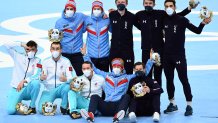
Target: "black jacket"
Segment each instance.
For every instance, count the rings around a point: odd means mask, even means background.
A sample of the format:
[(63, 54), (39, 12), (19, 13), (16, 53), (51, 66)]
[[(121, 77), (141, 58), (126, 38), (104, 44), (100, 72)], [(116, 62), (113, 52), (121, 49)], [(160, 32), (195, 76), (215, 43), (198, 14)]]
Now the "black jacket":
[(136, 22), (135, 15), (130, 12), (126, 9), (125, 14), (122, 16), (120, 15), (118, 11), (114, 11), (109, 14), (110, 22), (110, 23), (112, 27), (112, 32), (111, 47), (111, 51), (112, 53), (123, 52), (121, 51), (128, 52), (133, 52), (133, 25), (136, 25)]
[(169, 16), (164, 19), (164, 23), (165, 39), (164, 54), (171, 55), (185, 55), (185, 31), (187, 27), (190, 31), (191, 31), (197, 34), (199, 34), (202, 32), (204, 25), (205, 24), (200, 23), (199, 27), (197, 27), (190, 23), (188, 19), (182, 16), (181, 16), (174, 14), (173, 16)]
[[(138, 23), (139, 23), (139, 29), (141, 29), (141, 49), (150, 51), (150, 50), (152, 47), (155, 52), (159, 52), (161, 49), (162, 51), (164, 46), (163, 33), (163, 21), (164, 19), (167, 15), (165, 11), (163, 10), (153, 10), (149, 12), (148, 12), (144, 10), (142, 11), (140, 11), (135, 15)], [(178, 13), (179, 15), (184, 16), (191, 12), (188, 8), (187, 8), (182, 11), (183, 12)]]

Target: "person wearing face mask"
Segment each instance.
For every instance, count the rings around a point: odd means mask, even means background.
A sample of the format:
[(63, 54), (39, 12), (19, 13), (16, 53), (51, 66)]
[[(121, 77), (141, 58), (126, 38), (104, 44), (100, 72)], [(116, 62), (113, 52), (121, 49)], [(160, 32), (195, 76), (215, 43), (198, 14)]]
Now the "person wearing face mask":
[[(30, 104), (29, 109), (30, 114), (34, 114), (36, 113), (35, 104), (40, 88), (40, 84), (38, 79), (39, 75), (39, 69), (41, 66), (41, 60), (35, 56), (37, 52), (37, 43), (31, 40), (26, 43), (18, 42), (8, 42), (2, 46), (5, 46), (9, 54), (13, 60), (14, 62), (13, 72), (12, 77), (11, 84), (10, 84), (12, 87), (9, 92), (7, 104), (7, 113), (11, 115), (12, 115), (17, 113), (16, 109), (16, 105), (19, 103), (23, 100), (31, 100)], [(18, 52), (15, 47), (18, 47), (16, 46), (20, 46), (24, 48), (26, 53), (24, 54)]]
[(76, 11), (76, 2), (73, 0), (69, 0), (66, 4), (61, 18), (56, 21), (55, 28), (60, 30), (64, 32), (62, 42), (61, 40), (61, 44), (63, 48), (62, 54), (63, 56), (68, 58), (73, 66), (77, 75), (77, 76), (81, 76), (83, 73), (81, 67), (82, 67), (83, 59), (82, 55), (80, 52), (80, 48), (82, 48), (83, 44), (83, 33), (85, 32), (84, 21), (86, 20), (87, 16), (81, 13), (77, 12)]
[[(94, 64), (93, 65), (93, 69), (95, 73), (101, 75), (105, 80), (105, 82), (103, 86), (104, 87), (103, 89), (105, 93), (105, 97), (104, 101), (99, 95), (92, 95), (91, 98), (89, 107), (88, 111), (84, 109), (81, 110), (81, 114), (83, 118), (84, 118), (89, 122), (93, 122), (94, 120), (94, 112), (95, 114), (97, 110), (98, 111), (104, 116), (114, 116), (113, 118), (113, 122), (116, 123), (120, 121), (125, 115), (126, 110), (127, 110), (130, 99), (129, 95), (127, 94), (126, 93), (128, 89), (129, 81), (133, 78), (137, 76), (143, 76), (142, 72), (138, 71), (134, 74), (126, 74), (126, 72), (124, 66), (124, 61), (120, 58), (116, 58), (112, 60), (112, 72), (105, 72), (100, 70), (96, 68)], [(154, 63), (150, 60), (149, 59), (146, 65), (146, 70), (150, 71), (151, 68), (153, 64)], [(81, 50), (82, 54), (86, 54), (86, 46), (84, 46)], [(84, 55), (84, 59), (91, 62), (91, 61), (88, 55)]]
[(128, 74), (132, 74), (133, 72), (134, 59), (133, 42), (133, 25), (135, 25), (138, 29), (138, 25), (135, 21), (135, 17), (134, 14), (133, 14), (126, 9), (126, 7), (128, 4), (128, 0), (115, 0), (115, 3), (117, 7), (117, 10), (115, 11), (110, 12), (109, 17), (112, 30), (112, 35), (110, 52), (109, 59), (110, 63), (115, 58), (121, 58), (124, 60), (126, 73)]
[(108, 72), (109, 70), (109, 34), (108, 34), (110, 22), (108, 18), (103, 18), (104, 14), (103, 3), (100, 1), (94, 1), (92, 4), (92, 12), (91, 17), (88, 17), (85, 22), (86, 29), (87, 33), (87, 41), (86, 39), (87, 49), (88, 55), (90, 56), (92, 61), (95, 65), (95, 66), (101, 70)]
[(102, 91), (103, 85), (105, 81), (103, 77), (94, 73), (92, 66), (92, 63), (88, 61), (85, 61), (82, 65), (82, 70), (84, 74), (78, 78), (81, 79), (84, 83), (84, 85), (80, 92), (76, 92), (72, 90), (69, 91), (68, 96), (70, 113), (70, 117), (73, 119), (76, 119), (81, 118), (80, 111), (81, 109), (85, 109), (88, 110), (89, 105), (91, 96), (93, 95), (97, 95), (100, 97), (102, 97)]
[(191, 31), (197, 34), (200, 34), (206, 24), (210, 23), (211, 19), (212, 18), (207, 18), (202, 21), (199, 25), (198, 27), (194, 26), (188, 19), (182, 16), (177, 15), (175, 11), (176, 7), (176, 2), (173, 0), (166, 0), (164, 3), (165, 8), (166, 12), (169, 15), (163, 20), (165, 35), (164, 56), (164, 60), (163, 65), (167, 83), (167, 88), (168, 98), (170, 102), (170, 103), (165, 111), (164, 109), (164, 113), (168, 113), (173, 112), (178, 110), (178, 108), (175, 102), (174, 91), (175, 93), (175, 88), (173, 79), (174, 77), (174, 70), (176, 69), (178, 73), (179, 80), (180, 80), (183, 86), (184, 93), (186, 98), (187, 104), (186, 110), (184, 114), (185, 116), (189, 116), (193, 114), (192, 103), (192, 98), (193, 98), (190, 85), (188, 80), (187, 71), (187, 65), (185, 51), (185, 31), (187, 27), (190, 31)]
[(42, 63), (41, 75), (40, 78), (41, 82), (44, 86), (45, 87), (40, 98), (38, 105), (38, 109), (41, 114), (42, 114), (42, 105), (46, 103), (46, 102), (50, 102), (53, 103), (55, 99), (59, 98), (63, 99), (62, 100), (60, 108), (61, 113), (64, 115), (68, 113), (67, 107), (68, 105), (68, 92), (70, 89), (69, 81), (70, 83), (72, 79), (72, 71), (73, 69), (71, 64), (69, 60), (65, 57), (61, 55), (62, 49), (61, 44), (58, 42), (53, 42), (50, 47), (50, 51), (52, 56), (45, 59)]
[[(152, 49), (159, 54), (161, 58), (161, 62), (163, 62), (163, 52), (164, 48), (163, 31), (163, 20), (167, 15), (165, 11), (163, 10), (158, 10), (154, 9), (155, 5), (155, 0), (143, 0), (143, 2), (144, 10), (137, 12), (135, 16), (136, 16), (137, 22), (139, 23), (141, 32), (141, 41), (142, 57), (142, 61), (143, 63), (147, 61), (149, 58), (150, 50)], [(154, 71), (152, 71), (149, 75), (151, 78), (153, 73), (153, 75), (154, 79), (158, 82), (161, 87), (162, 85), (162, 73), (163, 67), (154, 65)], [(192, 7), (190, 6), (181, 12), (177, 14), (184, 16), (191, 12)]]
[[(129, 113), (128, 115), (131, 122), (136, 122), (136, 116), (152, 116), (153, 114), (153, 121), (158, 122), (160, 118), (160, 96), (162, 92), (163, 94), (163, 90), (160, 86), (157, 81), (155, 81), (149, 77), (147, 76), (144, 76), (140, 77), (136, 77), (130, 80), (129, 88), (128, 90), (128, 94), (130, 94), (131, 100), (129, 106)], [(136, 97), (134, 96), (132, 91), (131, 90), (132, 87), (138, 83), (146, 83), (147, 88), (146, 89), (146, 93), (144, 96), (140, 97)], [(141, 62), (136, 62), (134, 65), (134, 72), (138, 71), (142, 71), (145, 72), (145, 65)]]

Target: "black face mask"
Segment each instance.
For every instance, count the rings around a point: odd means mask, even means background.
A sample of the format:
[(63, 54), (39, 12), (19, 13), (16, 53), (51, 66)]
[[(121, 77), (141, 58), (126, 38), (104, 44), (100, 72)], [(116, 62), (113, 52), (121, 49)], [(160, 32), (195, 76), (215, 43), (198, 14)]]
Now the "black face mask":
[(153, 7), (151, 6), (144, 6), (146, 12), (147, 11), (152, 11), (153, 9)]
[(122, 11), (123, 10), (126, 8), (124, 4), (118, 4), (117, 6), (118, 10)]

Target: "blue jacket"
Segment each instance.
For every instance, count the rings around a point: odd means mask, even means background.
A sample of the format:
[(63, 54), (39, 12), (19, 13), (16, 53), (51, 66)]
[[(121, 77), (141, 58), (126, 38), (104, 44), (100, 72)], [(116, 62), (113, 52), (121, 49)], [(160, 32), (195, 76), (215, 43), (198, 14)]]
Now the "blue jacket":
[(87, 40), (86, 45), (87, 43), (87, 49), (88, 55), (92, 58), (101, 58), (108, 57), (109, 55), (109, 37), (108, 33), (109, 29), (110, 21), (109, 19), (103, 19), (104, 12), (102, 15), (98, 17), (95, 17), (92, 13), (91, 17), (88, 17), (85, 22), (86, 29), (87, 33)]
[[(96, 74), (102, 75), (105, 79), (106, 80), (104, 85), (103, 88), (103, 89), (105, 93), (105, 101), (108, 102), (115, 102), (121, 99), (122, 96), (127, 92), (130, 80), (136, 76), (135, 74), (131, 74), (127, 75), (125, 69), (121, 74), (117, 75), (116, 75), (112, 72), (105, 72), (98, 69), (93, 65), (93, 69)], [(149, 59), (146, 65), (146, 75), (148, 75), (148, 74), (151, 69), (153, 64), (154, 63), (150, 60)], [(86, 55), (84, 58), (85, 61), (90, 61), (91, 63), (90, 57)]]
[(62, 48), (62, 53), (66, 53), (71, 54), (80, 52), (80, 48), (82, 48), (83, 44), (83, 32), (85, 31), (84, 26), (84, 21), (88, 17), (81, 13), (77, 13), (77, 12), (72, 16), (74, 17), (67, 18), (65, 15), (64, 10), (62, 13), (62, 17), (56, 21), (56, 23), (55, 28), (60, 30), (64, 32), (64, 34), (63, 38), (61, 42)]

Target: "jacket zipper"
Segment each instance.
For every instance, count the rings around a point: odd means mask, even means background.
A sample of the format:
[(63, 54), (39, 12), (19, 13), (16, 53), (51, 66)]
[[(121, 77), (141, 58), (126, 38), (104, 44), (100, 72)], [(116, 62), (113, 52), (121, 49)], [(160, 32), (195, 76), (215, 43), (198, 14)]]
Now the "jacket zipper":
[[(99, 44), (100, 46), (99, 39), (100, 34), (101, 33), (97, 34), (98, 46), (98, 58), (100, 58), (100, 48)], [(96, 19), (97, 28), (96, 32), (99, 31), (98, 28), (98, 21)]]
[(26, 76), (29, 66), (30, 62), (30, 58), (28, 58), (28, 63), (27, 67), (24, 78), (25, 80)]
[(55, 61), (55, 89), (56, 87), (56, 78), (57, 66), (57, 61)]
[(89, 93), (87, 97), (87, 100), (90, 96), (91, 92), (91, 81), (90, 79), (90, 84)]

